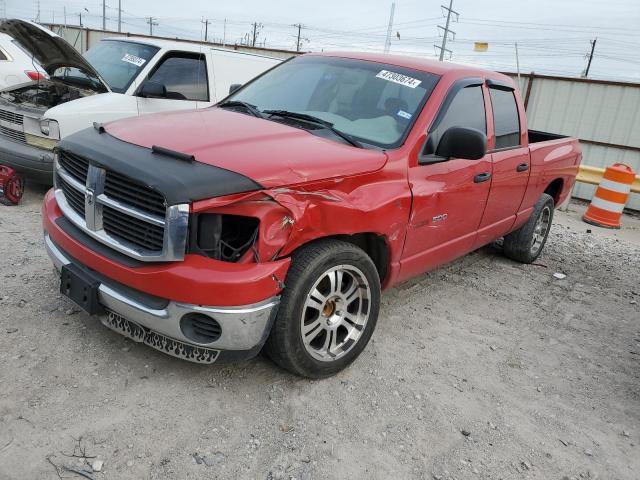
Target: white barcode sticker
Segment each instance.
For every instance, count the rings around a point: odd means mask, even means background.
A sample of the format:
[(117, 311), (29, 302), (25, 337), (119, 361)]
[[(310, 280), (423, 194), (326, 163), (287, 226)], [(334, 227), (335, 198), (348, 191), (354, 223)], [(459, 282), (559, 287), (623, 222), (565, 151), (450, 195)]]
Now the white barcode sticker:
[(133, 64), (139, 67), (140, 67), (146, 63), (146, 60), (144, 59), (131, 54), (126, 53), (122, 59), (122, 61)]
[(417, 79), (398, 73), (385, 70), (381, 70), (376, 76), (376, 77), (405, 86), (411, 88), (415, 88), (421, 84), (421, 81)]

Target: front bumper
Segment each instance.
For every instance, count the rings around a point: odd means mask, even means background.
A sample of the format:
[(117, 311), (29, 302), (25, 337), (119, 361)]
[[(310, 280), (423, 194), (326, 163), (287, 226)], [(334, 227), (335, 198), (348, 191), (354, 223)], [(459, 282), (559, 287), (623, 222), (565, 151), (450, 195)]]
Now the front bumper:
[(51, 185), (53, 182), (53, 152), (14, 141), (4, 135), (0, 135), (0, 163), (11, 167), (17, 171), (25, 175), (27, 178), (46, 185)]
[[(259, 352), (268, 335), (279, 304), (279, 296), (273, 297), (256, 304), (237, 307), (215, 307), (195, 305), (160, 299), (137, 292), (93, 272), (99, 282), (98, 299), (105, 312), (99, 316), (104, 325), (132, 339), (174, 356), (198, 363), (211, 363), (221, 360), (237, 360), (254, 356)], [(204, 314), (214, 319), (221, 325), (221, 335), (216, 341), (209, 343), (197, 343), (186, 337), (180, 326), (180, 321), (184, 316), (193, 313)], [(86, 269), (54, 243), (45, 231), (44, 241), (45, 247), (57, 270), (72, 263)]]

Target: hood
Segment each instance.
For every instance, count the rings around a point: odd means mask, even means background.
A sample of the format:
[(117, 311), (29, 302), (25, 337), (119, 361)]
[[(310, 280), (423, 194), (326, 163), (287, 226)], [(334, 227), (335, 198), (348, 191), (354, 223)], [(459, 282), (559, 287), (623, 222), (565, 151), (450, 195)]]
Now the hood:
[(386, 153), (377, 150), (361, 149), (335, 141), (321, 138), (301, 129), (235, 112), (214, 107), (201, 110), (150, 115), (122, 120), (105, 125), (106, 131), (120, 140), (147, 148), (157, 146), (194, 156), (198, 162), (226, 169), (243, 175), (268, 188), (272, 188), (371, 172), (382, 168), (387, 160)]
[(102, 80), (97, 72), (85, 58), (67, 42), (62, 38), (49, 30), (33, 22), (13, 19), (0, 22), (0, 31), (12, 37), (30, 55), (36, 60), (50, 76), (58, 68), (67, 67), (76, 68), (86, 74), (98, 80), (108, 90), (106, 83)]

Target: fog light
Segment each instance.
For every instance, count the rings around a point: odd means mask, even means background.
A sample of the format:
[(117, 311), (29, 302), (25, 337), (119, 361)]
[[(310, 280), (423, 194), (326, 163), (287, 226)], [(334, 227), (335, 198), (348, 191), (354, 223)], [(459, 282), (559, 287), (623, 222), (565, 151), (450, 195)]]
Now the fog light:
[(183, 316), (180, 321), (180, 329), (184, 336), (195, 343), (206, 344), (214, 342), (220, 338), (221, 334), (221, 326), (216, 320), (206, 315), (198, 313), (190, 313)]

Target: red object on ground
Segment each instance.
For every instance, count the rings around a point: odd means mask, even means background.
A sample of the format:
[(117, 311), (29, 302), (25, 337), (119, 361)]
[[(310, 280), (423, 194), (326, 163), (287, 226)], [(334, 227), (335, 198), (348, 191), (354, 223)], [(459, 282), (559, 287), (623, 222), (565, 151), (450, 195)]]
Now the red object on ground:
[(24, 180), (22, 176), (10, 167), (0, 165), (0, 203), (7, 205), (17, 205), (22, 197), (24, 190)]
[(588, 208), (583, 217), (583, 221), (590, 224), (606, 228), (619, 229), (621, 226), (620, 220), (631, 189), (631, 186), (635, 179), (635, 173), (632, 168), (624, 164), (616, 163), (606, 169), (602, 179)]

